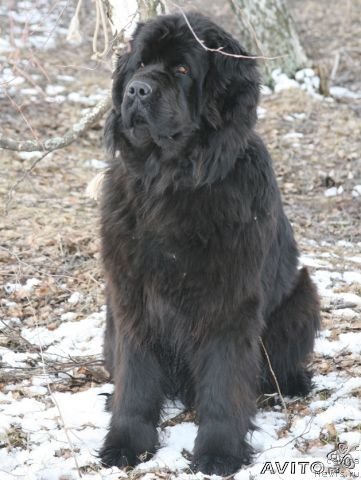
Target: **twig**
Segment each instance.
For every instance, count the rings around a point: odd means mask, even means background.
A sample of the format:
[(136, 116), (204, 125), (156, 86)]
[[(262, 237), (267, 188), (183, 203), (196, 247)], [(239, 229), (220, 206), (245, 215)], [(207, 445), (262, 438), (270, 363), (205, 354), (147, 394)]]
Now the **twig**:
[(261, 337), (259, 337), (260, 342), (264, 353), (271, 373), (275, 383), (277, 391), (280, 397), (286, 417), (287, 421), (287, 426), (289, 426), (289, 416), (286, 404), (283, 395), (282, 395), (278, 380), (271, 363), (270, 358), (267, 351), (263, 341)]
[[(70, 1), (68, 0), (67, 0), (60, 12), (56, 20), (56, 21), (48, 35), (44, 43), (42, 45), (43, 50), (58, 26), (61, 19), (61, 18), (69, 5)], [(57, 3), (55, 3), (55, 4), (51, 9), (50, 7), (49, 13), (56, 7)]]
[(9, 62), (13, 70), (14, 71), (15, 71), (21, 76), (27, 80), (30, 85), (31, 85), (39, 92), (40, 92), (45, 98), (46, 94), (42, 88), (38, 85), (35, 82), (31, 77), (32, 76), (26, 73), (28, 72), (26, 72), (17, 65), (16, 66), (15, 62), (11, 64), (10, 62)]
[[(33, 265), (30, 264), (21, 259), (19, 255), (7, 248), (0, 245), (0, 249), (16, 259), (18, 263), (28, 268), (33, 269)], [(41, 270), (34, 269), (33, 271), (39, 275), (40, 277), (63, 278), (74, 279), (74, 276), (57, 274), (49, 274), (45, 273)], [(26, 274), (22, 271), (22, 277), (26, 277), (29, 276), (33, 277), (35, 275), (33, 274)], [(6, 272), (7, 275), (17, 276), (17, 274), (16, 273), (12, 273)], [(22, 251), (22, 255), (30, 252), (30, 249), (29, 251)]]
[(288, 55), (283, 55), (271, 57), (265, 56), (255, 56), (238, 54), (234, 54), (224, 51), (222, 46), (217, 48), (211, 48), (206, 46), (203, 40), (200, 39), (196, 33), (191, 25), (187, 16), (181, 7), (175, 3), (170, 0), (167, 1), (172, 4), (179, 10), (183, 17), (187, 25), (194, 37), (204, 50), (211, 52), (218, 53), (230, 57), (235, 58), (252, 59), (273, 60), (285, 57)]
[(329, 313), (330, 312), (334, 310), (347, 309), (353, 309), (358, 306), (357, 305), (357, 304), (353, 302), (346, 302), (338, 304), (335, 305), (329, 304), (322, 307), (321, 306), (321, 310)]
[[(71, 439), (63, 416), (59, 405), (51, 389), (50, 384), (48, 380), (48, 374), (46, 370), (46, 363), (45, 359), (42, 344), (40, 340), (39, 345), (39, 353), (41, 358), (42, 366), (42, 370), (45, 377), (47, 387), (50, 397), (58, 411), (60, 420), (71, 451), (78, 474), (79, 478), (82, 478), (82, 475), (73, 444)], [(39, 327), (35, 310), (33, 309), (35, 325), (39, 335)], [(31, 306), (31, 300), (28, 296), (28, 301)]]
[(23, 173), (19, 179), (10, 187), (7, 194), (7, 198), (4, 209), (6, 215), (8, 214), (9, 206), (13, 197), (13, 193), (15, 192), (17, 187), (18, 187), (31, 172), (39, 162), (43, 159), (49, 154), (52, 152), (51, 151), (44, 152), (41, 156), (34, 160), (29, 168), (23, 171)]
[(312, 414), (302, 433), (299, 434), (287, 441), (285, 444), (272, 446), (271, 447), (264, 450), (256, 456), (259, 457), (268, 451), (281, 448), (285, 448), (287, 445), (291, 444), (297, 440), (297, 439), (301, 438), (310, 431), (311, 426), (315, 416), (316, 415)]
[[(36, 133), (32, 127), (26, 116), (22, 110), (22, 105), (18, 105), (10, 96), (5, 89), (5, 94), (13, 107), (17, 110), (22, 117), (27, 126), (31, 132), (36, 142), (38, 141)], [(0, 149), (1, 147), (1, 133), (0, 135)]]
[(75, 124), (61, 137), (56, 137), (47, 139), (42, 142), (34, 140), (26, 140), (20, 141), (6, 137), (5, 135), (0, 133), (0, 148), (16, 151), (25, 152), (33, 152), (38, 151), (49, 152), (66, 147), (76, 140), (78, 138), (103, 116), (110, 107), (111, 103), (110, 95), (107, 95), (93, 108), (88, 112)]

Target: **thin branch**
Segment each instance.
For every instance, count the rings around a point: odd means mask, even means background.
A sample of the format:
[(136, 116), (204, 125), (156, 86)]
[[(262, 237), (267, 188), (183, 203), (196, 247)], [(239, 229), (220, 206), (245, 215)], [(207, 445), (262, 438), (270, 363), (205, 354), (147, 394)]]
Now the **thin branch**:
[(70, 437), (69, 432), (67, 427), (61, 410), (58, 402), (56, 398), (53, 393), (49, 383), (44, 360), (42, 347), (40, 351), (42, 359), (43, 367), (43, 372), (45, 376), (48, 392), (59, 414), (60, 419), (62, 424), (63, 430), (67, 439), (72, 455), (78, 474), (79, 478), (82, 478), (82, 475), (75, 450), (74, 445)]
[(8, 214), (9, 206), (12, 200), (14, 192), (16, 191), (16, 189), (25, 179), (31, 172), (39, 162), (43, 159), (49, 154), (51, 153), (51, 151), (47, 151), (44, 153), (39, 157), (34, 160), (28, 169), (24, 170), (21, 176), (9, 189), (7, 195), (7, 200), (5, 204), (4, 211), (5, 209), (5, 215), (7, 215)]
[(288, 55), (281, 55), (272, 57), (264, 56), (255, 56), (238, 54), (234, 54), (224, 51), (222, 46), (217, 48), (211, 48), (206, 46), (203, 40), (199, 38), (191, 25), (187, 16), (181, 7), (175, 3), (170, 0), (167, 1), (172, 4), (179, 10), (183, 17), (187, 25), (194, 37), (204, 50), (211, 52), (218, 53), (230, 57), (235, 58), (252, 59), (273, 60), (286, 57)]
[(278, 393), (280, 397), (286, 417), (287, 421), (287, 425), (289, 425), (289, 417), (287, 407), (283, 396), (280, 387), (277, 377), (274, 371), (267, 351), (263, 341), (261, 337), (259, 337), (260, 342), (265, 356), (272, 376), (274, 380), (276, 387)]
[[(36, 133), (32, 127), (26, 116), (22, 110), (22, 105), (18, 105), (11, 97), (7, 92), (5, 89), (5, 94), (12, 105), (19, 113), (22, 117), (27, 126), (31, 132), (35, 140), (33, 141), (38, 142)], [(0, 146), (1, 148), (1, 143)]]
[(89, 111), (75, 124), (63, 136), (46, 139), (42, 142), (33, 140), (26, 140), (20, 141), (6, 137), (6, 135), (0, 133), (0, 148), (16, 151), (25, 152), (33, 152), (37, 151), (48, 152), (63, 148), (69, 145), (77, 139), (104, 115), (111, 106), (111, 102), (110, 95), (108, 95)]

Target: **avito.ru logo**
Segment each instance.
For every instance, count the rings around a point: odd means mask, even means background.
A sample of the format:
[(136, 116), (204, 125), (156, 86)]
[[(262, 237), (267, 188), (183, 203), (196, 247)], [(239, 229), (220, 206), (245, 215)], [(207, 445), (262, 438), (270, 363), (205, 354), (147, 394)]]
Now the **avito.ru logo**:
[[(340, 443), (335, 450), (332, 451), (327, 454), (327, 464), (321, 461), (316, 461), (312, 462), (305, 460), (278, 462), (280, 461), (267, 462), (262, 466), (261, 474), (276, 474), (280, 475), (287, 474), (288, 476), (294, 474), (313, 474), (314, 476), (325, 477), (341, 476), (354, 478), (359, 477), (359, 472), (354, 472), (352, 471), (359, 462), (358, 458), (353, 457), (347, 443)], [(354, 452), (359, 451), (359, 447), (356, 447)]]

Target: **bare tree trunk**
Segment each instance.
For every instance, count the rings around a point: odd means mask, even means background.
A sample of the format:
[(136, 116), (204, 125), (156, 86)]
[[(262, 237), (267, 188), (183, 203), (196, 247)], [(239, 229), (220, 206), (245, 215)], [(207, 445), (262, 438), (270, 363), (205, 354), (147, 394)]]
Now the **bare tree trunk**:
[(286, 6), (285, 0), (229, 0), (245, 35), (243, 42), (250, 52), (272, 57), (280, 56), (280, 58), (265, 61), (263, 67), (266, 82), (270, 83), (272, 70), (279, 68), (286, 74), (291, 76), (298, 70), (304, 67), (307, 63), (307, 58), (299, 40), (292, 17)]
[(163, 0), (102, 0), (106, 10), (107, 14), (113, 33), (118, 36), (127, 39), (130, 37), (135, 26), (138, 21), (145, 21), (152, 17), (166, 12), (165, 3)]
[(140, 20), (146, 20), (156, 15), (165, 13), (165, 5), (163, 1), (161, 0), (137, 0), (140, 17)]

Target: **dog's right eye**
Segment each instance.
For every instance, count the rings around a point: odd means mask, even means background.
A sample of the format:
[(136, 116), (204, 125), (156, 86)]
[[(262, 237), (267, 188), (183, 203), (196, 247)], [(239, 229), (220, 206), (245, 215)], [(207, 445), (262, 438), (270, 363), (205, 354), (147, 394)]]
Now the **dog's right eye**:
[(176, 73), (178, 73), (182, 75), (186, 75), (190, 72), (190, 68), (186, 65), (178, 65), (175, 69)]

